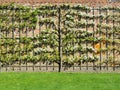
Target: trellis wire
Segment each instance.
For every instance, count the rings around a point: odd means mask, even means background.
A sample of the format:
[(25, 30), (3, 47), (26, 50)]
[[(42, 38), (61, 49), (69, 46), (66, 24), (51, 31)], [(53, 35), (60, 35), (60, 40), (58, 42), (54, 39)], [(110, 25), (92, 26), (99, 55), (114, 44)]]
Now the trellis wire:
[[(93, 19), (93, 23), (95, 22), (94, 17), (95, 12), (95, 8), (93, 7), (92, 11)], [(95, 37), (95, 33), (94, 35), (95, 31), (95, 26), (93, 25), (93, 37)], [(95, 66), (94, 68), (95, 64), (94, 66), (95, 63), (93, 61), (93, 70), (95, 70)], [(93, 49), (95, 44), (93, 40), (93, 42)], [(93, 52), (93, 56), (96, 56), (94, 54)]]
[[(101, 49), (100, 51), (100, 71), (101, 69), (101, 64), (102, 56)], [(101, 13), (101, 9), (100, 8), (102, 7), (99, 7), (99, 16)], [(99, 18), (99, 22), (101, 25), (101, 18)], [(101, 39), (99, 45), (100, 43), (100, 50), (101, 48)], [(99, 35), (101, 38), (101, 31), (100, 32)], [(102, 29), (99, 28), (99, 30), (100, 30)]]

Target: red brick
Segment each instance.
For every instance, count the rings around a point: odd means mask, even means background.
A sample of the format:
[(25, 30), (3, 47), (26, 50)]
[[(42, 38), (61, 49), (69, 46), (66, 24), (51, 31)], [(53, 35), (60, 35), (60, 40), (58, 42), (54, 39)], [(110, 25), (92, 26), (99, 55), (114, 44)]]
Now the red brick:
[(110, 5), (114, 5), (115, 6), (120, 5), (120, 2), (111, 3), (107, 1), (109, 0), (2, 0), (1, 2), (0, 0), (0, 4), (7, 3), (12, 3), (10, 2), (18, 3), (27, 4), (25, 3), (29, 4), (27, 3), (32, 4), (37, 4), (50, 3), (74, 3), (72, 4), (76, 3), (85, 4), (93, 6), (97, 6)]

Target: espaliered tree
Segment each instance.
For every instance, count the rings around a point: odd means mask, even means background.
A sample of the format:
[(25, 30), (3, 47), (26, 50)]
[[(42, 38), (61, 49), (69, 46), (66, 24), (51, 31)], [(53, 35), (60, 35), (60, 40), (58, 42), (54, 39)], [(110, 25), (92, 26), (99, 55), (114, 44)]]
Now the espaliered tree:
[(61, 32), (62, 30), (62, 38), (63, 56), (62, 61), (63, 59), (63, 65), (70, 67), (76, 65), (74, 64), (79, 64), (79, 65), (90, 62), (91, 63), (92, 61), (92, 63), (97, 61), (98, 59), (97, 57), (90, 54), (91, 53), (95, 53), (96, 50), (92, 47), (92, 45), (93, 41), (98, 42), (99, 42), (99, 39), (98, 39), (94, 37), (93, 36), (93, 32), (89, 31), (88, 29), (95, 26), (94, 22), (90, 21), (89, 23), (86, 19), (91, 20), (92, 17), (88, 17), (87, 14), (87, 13), (91, 12), (91, 9), (88, 7), (87, 7), (80, 5), (76, 5), (72, 6), (68, 5), (63, 5), (62, 7), (61, 5), (62, 11), (61, 10), (62, 15), (62, 19), (61, 23), (62, 28)]
[(101, 17), (100, 16), (101, 21), (100, 19), (100, 23), (97, 24), (96, 34), (100, 34), (101, 40), (100, 39), (101, 44), (101, 48), (99, 48), (98, 52), (101, 53), (103, 53), (103, 56), (106, 57), (102, 59), (104, 60), (100, 63), (105, 64), (108, 66), (110, 65), (111, 67), (111, 65), (115, 66), (116, 62), (119, 62), (119, 57), (120, 53), (119, 51), (120, 41), (119, 37), (120, 33), (119, 31), (120, 27), (119, 21), (120, 13), (119, 14), (120, 9), (116, 7), (117, 8), (109, 7), (104, 7), (99, 10), (101, 10), (101, 14), (104, 16), (102, 20)]
[(41, 60), (44, 64), (46, 62), (50, 64), (55, 63), (53, 62), (58, 63), (59, 63), (58, 48), (58, 29), (57, 25), (58, 21), (58, 12), (57, 14), (58, 10), (57, 7), (54, 5), (44, 5), (42, 6), (41, 6), (37, 8), (38, 12), (39, 22), (39, 27), (40, 33), (37, 37), (37, 41), (34, 44), (35, 48), (34, 46), (34, 54), (37, 58), (38, 56), (40, 61)]
[(0, 21), (0, 31), (1, 35), (0, 36), (1, 36), (0, 43), (0, 61), (4, 64), (12, 64), (16, 62), (23, 61), (29, 61), (30, 59), (31, 58), (27, 59), (28, 56), (27, 55), (28, 53), (30, 57), (30, 53), (27, 52), (30, 52), (33, 48), (33, 46), (30, 41), (33, 41), (25, 36), (26, 32), (28, 33), (28, 29), (29, 31), (36, 28), (37, 18), (36, 16), (37, 14), (36, 10), (32, 10), (32, 8), (30, 7), (28, 7), (20, 5), (16, 5), (13, 3), (11, 4), (6, 4), (0, 5), (0, 16), (1, 14)]
[[(108, 66), (109, 64), (114, 63), (119, 60), (118, 58), (120, 54), (120, 20), (119, 21), (120, 13), (120, 8), (116, 7), (117, 8), (109, 7), (98, 8), (95, 10), (89, 7), (78, 4), (79, 5), (60, 4), (62, 5), (53, 5), (45, 4), (47, 5), (42, 5), (36, 8), (29, 7), (27, 6), (18, 5), (11, 3), (13, 4), (8, 4), (0, 5), (0, 61), (4, 64), (14, 64), (15, 62), (26, 63), (26, 62), (37, 63), (40, 61), (42, 62), (46, 62), (50, 64), (53, 63), (60, 63), (59, 58), (59, 47), (62, 47), (62, 64), (68, 67), (70, 67), (76, 65), (85, 65), (89, 66), (92, 62), (93, 63), (97, 65), (102, 65), (102, 63), (104, 63)], [(61, 46), (59, 46), (59, 34), (58, 30), (60, 29), (61, 33)], [(39, 28), (39, 32), (36, 34), (33, 32)], [(58, 12), (58, 7), (60, 10), (60, 12)], [(59, 18), (60, 15), (60, 20)]]

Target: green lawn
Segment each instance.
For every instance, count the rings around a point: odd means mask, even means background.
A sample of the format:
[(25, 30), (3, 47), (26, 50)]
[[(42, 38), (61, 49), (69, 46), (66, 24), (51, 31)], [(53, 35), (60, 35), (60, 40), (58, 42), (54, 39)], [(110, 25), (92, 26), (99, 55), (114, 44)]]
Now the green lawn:
[(112, 73), (108, 74), (98, 73), (100, 74), (94, 73), (49, 73), (34, 73), (36, 72), (31, 73), (25, 72), (27, 73), (20, 72), (22, 73), (0, 73), (0, 90), (120, 90), (120, 74), (114, 74)]

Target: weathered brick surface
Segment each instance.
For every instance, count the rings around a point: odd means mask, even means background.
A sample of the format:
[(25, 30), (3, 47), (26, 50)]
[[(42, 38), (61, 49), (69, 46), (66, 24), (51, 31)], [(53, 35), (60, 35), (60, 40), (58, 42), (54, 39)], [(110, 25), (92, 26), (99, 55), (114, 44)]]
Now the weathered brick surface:
[(23, 4), (31, 4), (29, 5), (37, 4), (50, 3), (60, 3), (58, 4), (63, 3), (73, 3), (71, 4), (77, 3), (84, 4), (92, 6), (97, 6), (110, 5), (116, 6), (120, 5), (120, 2), (109, 2), (109, 0), (1, 0), (0, 3), (0, 4), (7, 3), (11, 3), (11, 2)]

